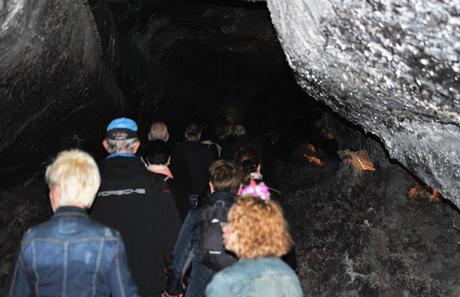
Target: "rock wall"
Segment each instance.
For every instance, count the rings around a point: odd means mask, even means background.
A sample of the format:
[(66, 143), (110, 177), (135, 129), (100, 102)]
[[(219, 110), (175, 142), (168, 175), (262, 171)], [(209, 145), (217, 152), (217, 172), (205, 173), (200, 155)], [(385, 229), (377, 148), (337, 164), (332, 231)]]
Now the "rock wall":
[[(88, 4), (83, 1), (59, 0), (45, 0), (35, 1), (16, 0), (12, 1), (0, 1), (0, 139), (0, 160), (4, 165), (0, 170), (0, 174), (9, 174), (22, 167), (31, 166), (31, 161), (40, 162), (47, 151), (55, 150), (55, 143), (49, 140), (58, 128), (64, 126), (65, 121), (74, 115), (94, 113), (95, 107), (114, 106), (122, 97), (102, 59), (101, 43), (93, 15)], [(71, 135), (83, 125), (89, 125), (83, 116), (74, 127), (67, 127), (66, 135)]]
[(419, 0), (404, 2), (393, 0), (346, 1), (332, 0), (268, 0), (272, 19), (288, 61), (296, 76), (298, 82), (304, 90), (318, 100), (325, 103), (342, 116), (380, 138), (391, 156), (460, 208), (460, 144), (460, 85), (459, 81), (460, 65), (460, 34), (459, 1)]

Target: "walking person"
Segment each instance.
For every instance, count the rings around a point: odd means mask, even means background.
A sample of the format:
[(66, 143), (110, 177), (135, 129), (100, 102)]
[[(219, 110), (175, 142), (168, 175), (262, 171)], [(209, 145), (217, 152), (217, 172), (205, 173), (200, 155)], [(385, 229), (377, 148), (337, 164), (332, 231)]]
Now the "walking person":
[(228, 216), (228, 222), (223, 225), (223, 236), (225, 247), (236, 254), (239, 259), (238, 262), (216, 274), (206, 289), (206, 297), (228, 297), (232, 296), (247, 297), (278, 297), (282, 296), (297, 297), (302, 297), (303, 295), (299, 280), (295, 272), (279, 258), (288, 252), (292, 243), (288, 228), (281, 209), (276, 202), (269, 199), (269, 192), (265, 185), (248, 185), (252, 188), (243, 189), (242, 194), (252, 192), (252, 196), (239, 197), (230, 210)]
[(118, 232), (94, 221), (88, 216), (86, 209), (91, 207), (100, 183), (100, 177), (97, 165), (93, 158), (86, 153), (78, 150), (72, 150), (59, 153), (55, 161), (46, 169), (46, 178), (49, 188), (49, 198), (54, 214), (51, 219), (35, 227), (30, 228), (25, 234), (22, 241), (19, 255), (15, 268), (11, 285), (7, 296), (12, 297), (26, 296), (107, 297), (137, 297), (137, 289), (128, 267), (124, 244)]
[(191, 208), (196, 208), (201, 197), (203, 198), (208, 189), (208, 185), (209, 177), (208, 172), (210, 166), (214, 160), (214, 157), (211, 151), (206, 145), (201, 143), (201, 127), (194, 123), (193, 123), (186, 126), (185, 131), (185, 140), (179, 147), (185, 158), (191, 178), (192, 184), (191, 188), (188, 194)]
[(160, 140), (155, 140), (148, 143), (145, 147), (143, 154), (143, 160), (148, 170), (154, 173), (162, 175), (170, 190), (176, 206), (182, 220), (184, 220), (190, 208), (189, 204), (188, 195), (181, 183), (179, 183), (169, 168), (171, 157), (171, 152), (169, 146), (164, 142)]
[[(183, 284), (188, 283), (185, 292), (185, 297), (200, 297), (204, 296), (206, 286), (216, 272), (236, 262), (236, 257), (231, 253), (225, 251), (222, 240), (222, 232), (220, 228), (220, 222), (226, 221), (228, 210), (234, 202), (235, 198), (242, 186), (242, 173), (238, 166), (231, 161), (219, 160), (213, 163), (209, 169), (211, 194), (203, 207), (190, 210), (179, 233), (178, 239), (171, 256), (171, 264), (167, 276), (167, 287), (164, 293), (167, 296), (180, 296), (184, 293)], [(185, 274), (191, 264), (190, 277), (185, 281)]]
[(126, 246), (129, 266), (139, 290), (140, 296), (159, 296), (165, 287), (165, 275), (164, 270), (168, 265), (169, 255), (175, 242), (180, 226), (180, 218), (171, 216), (178, 211), (169, 203), (172, 199), (170, 190), (163, 180), (163, 176), (148, 171), (143, 163), (136, 153), (140, 145), (137, 135), (137, 125), (133, 120), (126, 118), (117, 118), (110, 123), (106, 130), (106, 137), (103, 141), (103, 145), (109, 155), (100, 163), (101, 181), (101, 186), (97, 194), (97, 198), (91, 210), (91, 216), (96, 220), (120, 231)]
[(162, 141), (168, 145), (171, 153), (171, 158), (169, 168), (175, 178), (176, 182), (180, 183), (184, 189), (188, 192), (192, 189), (192, 178), (189, 171), (188, 165), (182, 150), (178, 146), (176, 143), (171, 143), (170, 136), (167, 125), (163, 122), (157, 121), (152, 124), (148, 134), (148, 138), (149, 142), (152, 142), (158, 140)]

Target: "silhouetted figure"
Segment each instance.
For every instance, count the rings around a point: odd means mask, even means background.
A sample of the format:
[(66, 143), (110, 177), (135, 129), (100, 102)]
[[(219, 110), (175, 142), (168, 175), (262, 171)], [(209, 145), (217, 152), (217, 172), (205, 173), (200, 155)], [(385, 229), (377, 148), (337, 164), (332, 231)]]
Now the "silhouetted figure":
[(160, 140), (168, 144), (171, 152), (171, 158), (170, 162), (169, 167), (177, 182), (181, 183), (183, 188), (188, 192), (192, 189), (192, 178), (184, 155), (181, 149), (177, 145), (170, 143), (170, 136), (166, 124), (162, 122), (158, 121), (153, 123), (148, 134), (148, 140), (151, 141)]
[(200, 197), (204, 196), (208, 189), (208, 183), (209, 179), (208, 172), (210, 166), (214, 160), (211, 152), (206, 145), (200, 143), (201, 135), (201, 128), (196, 124), (189, 124), (185, 130), (185, 141), (180, 145), (180, 149), (183, 153), (186, 160), (190, 175), (192, 179), (192, 186), (189, 192), (189, 199), (192, 207), (196, 207)]
[(155, 140), (146, 144), (144, 151), (144, 155), (143, 157), (148, 170), (157, 174), (163, 175), (163, 179), (168, 185), (176, 204), (178, 210), (181, 216), (182, 220), (184, 220), (190, 208), (189, 204), (188, 195), (181, 183), (177, 182), (169, 168), (171, 153), (168, 145), (164, 142), (160, 140)]

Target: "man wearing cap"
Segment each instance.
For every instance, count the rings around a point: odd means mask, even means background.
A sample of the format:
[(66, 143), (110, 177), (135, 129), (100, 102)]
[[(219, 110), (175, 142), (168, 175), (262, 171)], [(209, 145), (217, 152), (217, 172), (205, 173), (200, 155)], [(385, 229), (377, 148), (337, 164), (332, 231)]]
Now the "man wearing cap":
[(100, 163), (101, 183), (91, 214), (94, 219), (115, 229), (119, 230), (125, 243), (129, 266), (139, 290), (140, 296), (159, 296), (164, 286), (164, 269), (167, 265), (169, 253), (175, 242), (180, 224), (180, 219), (176, 208), (172, 207), (172, 203), (167, 203), (168, 199), (173, 199), (168, 188), (160, 176), (153, 174), (146, 169), (140, 158), (135, 155), (140, 145), (137, 135), (137, 125), (133, 120), (126, 118), (117, 118), (110, 123), (107, 128), (106, 137), (102, 143), (109, 156)]

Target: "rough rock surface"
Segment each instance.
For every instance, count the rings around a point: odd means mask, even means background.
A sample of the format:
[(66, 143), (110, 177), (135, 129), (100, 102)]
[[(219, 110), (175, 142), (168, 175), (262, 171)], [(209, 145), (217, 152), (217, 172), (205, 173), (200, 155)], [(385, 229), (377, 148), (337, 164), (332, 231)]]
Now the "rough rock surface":
[(373, 297), (417, 296), (424, 297), (457, 297), (460, 293), (460, 283), (458, 277), (460, 270), (460, 212), (447, 203), (428, 201), (429, 194), (422, 194), (413, 200), (407, 196), (408, 192), (417, 182), (409, 173), (396, 164), (388, 164), (384, 167), (376, 166), (376, 171), (370, 172), (357, 171), (344, 161), (340, 162), (330, 160), (325, 166), (320, 167), (308, 164), (295, 167), (291, 165), (280, 166), (282, 199), (296, 245), (296, 251), (298, 264), (297, 270), (306, 296), (324, 297), (329, 296), (356, 297), (360, 296)]
[(402, 2), (397, 0), (342, 1), (336, 0), (268, 0), (272, 19), (289, 63), (304, 90), (317, 99), (324, 102), (342, 116), (380, 138), (391, 156), (460, 208), (460, 114), (460, 30), (460, 1), (420, 0)]
[[(56, 145), (52, 142), (44, 139), (55, 132), (56, 128), (64, 126), (65, 120), (82, 113), (95, 115), (94, 106), (115, 106), (117, 89), (103, 63), (101, 49), (101, 43), (94, 18), (89, 6), (85, 1), (63, 1), (47, 0), (35, 1), (15, 0), (13, 1), (0, 1), (0, 136), (0, 159), (3, 165), (0, 174), (7, 175), (22, 166), (29, 166), (32, 161), (41, 161), (39, 155)], [(88, 124), (87, 118), (91, 115), (79, 119), (72, 128), (67, 127), (66, 135), (71, 135), (82, 126)]]

